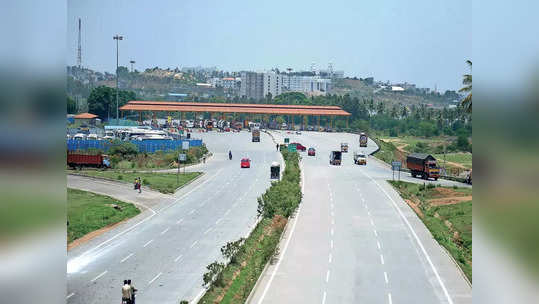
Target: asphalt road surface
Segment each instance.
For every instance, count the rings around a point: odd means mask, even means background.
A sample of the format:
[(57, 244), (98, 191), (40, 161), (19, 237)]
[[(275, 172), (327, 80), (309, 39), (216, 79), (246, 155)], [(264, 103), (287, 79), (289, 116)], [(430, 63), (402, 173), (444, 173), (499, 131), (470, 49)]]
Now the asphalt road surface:
[[(118, 303), (121, 299), (121, 288), (124, 279), (130, 279), (138, 290), (137, 303), (177, 303), (183, 299), (191, 301), (202, 294), (202, 277), (206, 266), (220, 257), (220, 247), (229, 241), (233, 241), (248, 234), (256, 220), (257, 198), (270, 186), (270, 164), (274, 161), (281, 162), (280, 154), (276, 152), (275, 145), (267, 134), (261, 134), (261, 143), (252, 143), (249, 132), (223, 134), (213, 132), (193, 135), (203, 138), (213, 155), (206, 163), (188, 169), (206, 172), (203, 176), (171, 196), (146, 195), (142, 192), (141, 199), (147, 207), (141, 214), (110, 231), (68, 252), (67, 273), (67, 303)], [(105, 193), (112, 192), (115, 197), (124, 197), (132, 201), (138, 200), (132, 197), (135, 191), (128, 185), (72, 178), (70, 186)], [(249, 157), (252, 161), (250, 169), (240, 169), (240, 157)], [(228, 150), (233, 152), (233, 161), (228, 160)]]
[[(251, 296), (249, 303), (416, 303), (472, 303), (471, 287), (449, 255), (435, 240), (420, 220), (385, 180), (392, 179), (391, 169), (369, 157), (367, 166), (353, 165), (353, 150), (362, 150), (369, 153), (376, 149), (375, 143), (369, 140), (367, 148), (359, 148), (358, 135), (349, 134), (304, 132), (300, 135), (274, 131), (276, 138), (290, 137), (290, 142), (299, 142), (305, 146), (317, 148), (317, 156), (311, 157), (303, 153), (302, 165), (304, 198), (295, 218), (290, 222), (280, 245), (280, 256), (277, 262), (267, 268)], [(349, 142), (349, 153), (344, 153), (343, 166), (329, 166), (329, 154), (331, 150), (339, 150), (341, 142)], [(401, 180), (424, 183), (421, 179), (412, 178), (409, 173), (401, 173)], [(439, 180), (435, 184), (465, 186), (451, 181)]]

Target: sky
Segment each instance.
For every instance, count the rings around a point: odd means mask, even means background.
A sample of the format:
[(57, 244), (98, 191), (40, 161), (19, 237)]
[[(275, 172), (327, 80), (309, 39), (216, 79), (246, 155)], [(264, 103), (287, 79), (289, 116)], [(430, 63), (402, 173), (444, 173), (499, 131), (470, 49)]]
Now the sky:
[(151, 67), (215, 66), (220, 69), (230, 71), (251, 70), (262, 71), (276, 67), (282, 70), (290, 67), (296, 70), (309, 70), (314, 61), (318, 69), (327, 69), (328, 63), (332, 61), (335, 70), (344, 70), (345, 76), (370, 77), (383, 81), (415, 83), (420, 87), (457, 90), (461, 87), (462, 74), (469, 72), (464, 60), (472, 57), (472, 17), (470, 1), (420, 0), (411, 1), (389, 0), (372, 1), (356, 0), (317, 1), (291, 0), (256, 1), (162, 0), (147, 1), (136, 0), (69, 0), (67, 14), (67, 65), (75, 65), (77, 56), (78, 17), (82, 20), (82, 65), (95, 70), (114, 72), (116, 63), (116, 45), (112, 37), (118, 33), (125, 37), (120, 43), (120, 65), (129, 66), (129, 60), (136, 60), (135, 68), (141, 70)]

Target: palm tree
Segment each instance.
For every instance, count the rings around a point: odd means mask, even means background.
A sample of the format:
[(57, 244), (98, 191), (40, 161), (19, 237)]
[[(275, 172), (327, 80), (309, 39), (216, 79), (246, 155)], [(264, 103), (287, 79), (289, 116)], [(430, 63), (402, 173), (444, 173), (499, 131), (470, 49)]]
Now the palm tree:
[(464, 86), (458, 91), (461, 92), (468, 93), (466, 97), (462, 100), (462, 105), (466, 111), (466, 112), (471, 113), (472, 111), (472, 73), (471, 75), (472, 67), (472, 61), (468, 60), (465, 61), (468, 65), (470, 69), (470, 74), (465, 74), (464, 73), (462, 82)]

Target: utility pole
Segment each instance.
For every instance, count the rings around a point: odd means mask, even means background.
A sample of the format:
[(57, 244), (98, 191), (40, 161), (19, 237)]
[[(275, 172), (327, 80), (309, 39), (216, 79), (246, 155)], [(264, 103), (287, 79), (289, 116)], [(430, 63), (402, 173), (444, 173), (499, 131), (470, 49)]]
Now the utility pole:
[(82, 62), (81, 47), (81, 20), (79, 17), (78, 22), (78, 41), (77, 58), (77, 63), (79, 70), (82, 66)]
[(119, 101), (118, 102), (119, 90), (118, 71), (119, 51), (118, 52), (119, 45), (119, 41), (122, 40), (123, 40), (123, 36), (117, 35), (113, 36), (113, 39), (116, 40), (117, 48), (117, 54), (116, 75), (116, 121), (117, 125), (119, 122), (119, 117), (118, 113)]

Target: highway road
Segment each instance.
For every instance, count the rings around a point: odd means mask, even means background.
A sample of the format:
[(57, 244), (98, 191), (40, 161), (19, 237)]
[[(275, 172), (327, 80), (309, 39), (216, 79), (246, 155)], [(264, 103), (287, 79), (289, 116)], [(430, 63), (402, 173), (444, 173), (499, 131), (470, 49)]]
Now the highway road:
[[(302, 166), (304, 198), (295, 217), (289, 224), (280, 245), (280, 255), (278, 261), (267, 268), (251, 296), (249, 303), (400, 303), (472, 303), (471, 288), (452, 259), (435, 240), (420, 220), (385, 180), (392, 179), (391, 169), (369, 157), (367, 166), (354, 166), (352, 156), (354, 150), (359, 150), (358, 136), (350, 134), (304, 132), (300, 135), (273, 132), (277, 138), (290, 137), (291, 142), (297, 141), (308, 147), (315, 147), (318, 153), (314, 158), (303, 154)], [(349, 142), (351, 152), (344, 154), (343, 166), (329, 166), (329, 151), (340, 149), (340, 142)], [(413, 178), (407, 173), (401, 173), (402, 180), (424, 183), (419, 179)], [(368, 147), (362, 149), (369, 153), (376, 149), (375, 143), (369, 140)], [(438, 180), (436, 184), (452, 185), (461, 184), (450, 181)]]
[[(67, 265), (67, 303), (119, 303), (121, 296), (120, 289), (124, 279), (131, 279), (138, 290), (137, 303), (177, 303), (183, 299), (191, 301), (202, 294), (202, 276), (206, 266), (221, 256), (219, 247), (248, 234), (256, 220), (257, 198), (270, 186), (269, 169), (271, 162), (282, 160), (268, 134), (262, 134), (260, 143), (252, 143), (249, 132), (222, 134), (213, 132), (194, 135), (203, 139), (214, 156), (206, 163), (188, 169), (204, 171), (204, 175), (172, 196), (146, 195), (142, 201), (147, 206), (141, 214), (94, 239), (69, 251)], [(105, 193), (112, 191), (115, 196), (135, 200), (131, 186), (70, 177), (69, 186)], [(252, 165), (251, 169), (240, 169), (240, 157), (251, 157)], [(234, 160), (228, 161), (229, 148), (233, 153)]]

